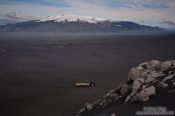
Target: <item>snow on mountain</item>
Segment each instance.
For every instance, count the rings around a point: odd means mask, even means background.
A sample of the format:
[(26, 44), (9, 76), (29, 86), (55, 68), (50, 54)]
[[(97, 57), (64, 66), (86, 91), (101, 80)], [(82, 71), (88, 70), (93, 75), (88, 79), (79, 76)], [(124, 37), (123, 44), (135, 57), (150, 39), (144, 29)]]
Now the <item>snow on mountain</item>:
[(117, 27), (122, 27), (122, 25), (114, 25)]
[(133, 22), (123, 21), (114, 21), (106, 20), (89, 16), (69, 15), (62, 15), (60, 16), (49, 16), (41, 20), (34, 20), (17, 23), (0, 26), (0, 33), (9, 32), (33, 32), (40, 33), (44, 32), (51, 33), (49, 32), (60, 33), (115, 33), (122, 32), (127, 31), (125, 32), (132, 31), (156, 31), (161, 31), (163, 30), (157, 27), (152, 27), (144, 25), (141, 25)]
[(38, 21), (39, 22), (49, 21), (53, 20), (55, 22), (70, 21), (82, 21), (92, 23), (96, 23), (100, 21), (107, 21), (105, 19), (97, 18), (91, 16), (87, 16), (73, 15), (62, 15), (60, 16), (49, 16), (45, 18)]

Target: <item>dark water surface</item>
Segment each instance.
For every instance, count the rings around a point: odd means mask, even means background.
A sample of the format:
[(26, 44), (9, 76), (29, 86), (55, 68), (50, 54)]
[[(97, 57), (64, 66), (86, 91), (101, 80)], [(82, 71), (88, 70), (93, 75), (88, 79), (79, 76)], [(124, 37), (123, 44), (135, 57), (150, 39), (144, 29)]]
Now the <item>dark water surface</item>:
[[(136, 66), (142, 62), (154, 59), (163, 60), (175, 59), (175, 35), (158, 35), (156, 36), (129, 36), (123, 37), (123, 36), (96, 38), (95, 39), (91, 38), (76, 38), (60, 39), (54, 38), (42, 39), (8, 38), (0, 38), (0, 116), (75, 116), (79, 109), (88, 101), (92, 101), (102, 97), (102, 95), (110, 89), (115, 87), (118, 84), (126, 80), (130, 68)], [(76, 81), (92, 81), (98, 85), (93, 88), (76, 88), (73, 86)], [(121, 114), (126, 114), (125, 107), (121, 103), (111, 108), (107, 107), (107, 113), (115, 111)], [(133, 105), (127, 105), (127, 108), (131, 111), (138, 108), (137, 104)], [(171, 105), (173, 109), (174, 107), (172, 102), (165, 102), (163, 103), (170, 103), (163, 106)], [(160, 100), (167, 97), (161, 96)]]

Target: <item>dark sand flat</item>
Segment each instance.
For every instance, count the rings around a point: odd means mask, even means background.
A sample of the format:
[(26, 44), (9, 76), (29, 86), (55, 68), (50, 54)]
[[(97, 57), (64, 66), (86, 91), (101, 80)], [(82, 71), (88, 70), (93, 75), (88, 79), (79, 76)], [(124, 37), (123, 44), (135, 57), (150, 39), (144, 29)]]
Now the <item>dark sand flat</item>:
[[(113, 88), (120, 83), (126, 81), (129, 69), (137, 65), (142, 62), (154, 59), (163, 60), (175, 59), (175, 35), (171, 34), (172, 35), (136, 36), (115, 36), (109, 37), (83, 38), (84, 39), (78, 38), (61, 39), (57, 38), (39, 39), (12, 38), (0, 38), (0, 112), (0, 116), (75, 116), (81, 107), (88, 101), (93, 101), (103, 96), (109, 89)], [(122, 103), (112, 104), (106, 108), (84, 114), (89, 115), (99, 116), (104, 114), (117, 113), (124, 116), (130, 113), (128, 116), (134, 115), (135, 110), (141, 110), (143, 105), (159, 106), (157, 105), (168, 107), (169, 110), (175, 110), (175, 105), (173, 100), (174, 96), (167, 94), (163, 94), (167, 91), (161, 90), (159, 95), (153, 98), (150, 102), (142, 104), (129, 104), (123, 105)], [(74, 83), (78, 81), (92, 81), (98, 85), (93, 88), (75, 88)]]

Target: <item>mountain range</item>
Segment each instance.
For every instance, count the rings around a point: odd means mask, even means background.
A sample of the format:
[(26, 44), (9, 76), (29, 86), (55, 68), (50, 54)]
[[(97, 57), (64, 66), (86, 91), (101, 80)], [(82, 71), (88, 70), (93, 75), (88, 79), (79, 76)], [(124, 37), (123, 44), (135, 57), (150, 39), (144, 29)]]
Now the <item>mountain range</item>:
[(98, 18), (88, 16), (68, 15), (60, 15), (62, 16), (47, 17), (44, 19), (38, 20), (34, 20), (16, 23), (12, 23), (0, 26), (0, 31), (1, 33), (8, 32), (31, 32), (35, 33), (37, 32), (41, 32), (46, 33), (44, 32), (63, 33), (106, 33), (110, 33), (127, 32), (131, 32), (135, 31), (140, 32), (149, 31), (147, 32), (158, 31), (162, 31), (164, 30), (158, 27), (154, 27), (143, 25), (138, 24), (133, 22), (125, 21), (114, 21), (106, 20)]

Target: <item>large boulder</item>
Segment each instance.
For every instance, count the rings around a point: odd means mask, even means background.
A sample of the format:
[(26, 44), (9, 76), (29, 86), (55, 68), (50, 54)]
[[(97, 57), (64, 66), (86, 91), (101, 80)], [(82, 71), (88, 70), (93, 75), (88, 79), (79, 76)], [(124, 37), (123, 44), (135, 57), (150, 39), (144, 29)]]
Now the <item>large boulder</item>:
[(161, 71), (157, 71), (153, 70), (150, 71), (149, 69), (147, 72), (146, 70), (143, 74), (142, 72), (142, 77), (144, 77), (146, 85), (147, 84), (149, 84), (155, 81), (160, 77), (164, 75)]
[(141, 77), (142, 73), (146, 70), (141, 66), (137, 66), (139, 67), (135, 67), (131, 69), (128, 76), (131, 80), (135, 80), (137, 78)]
[(145, 80), (142, 78), (136, 78), (133, 83), (133, 87), (132, 85), (133, 90), (135, 90), (139, 89), (142, 85), (143, 83), (144, 85)]
[(161, 71), (166, 71), (170, 69), (171, 67), (172, 62), (170, 61), (166, 61), (162, 62), (160, 67), (161, 69)]
[(156, 60), (152, 60), (149, 62), (145, 62), (138, 65), (143, 67), (143, 68), (147, 70), (154, 69), (159, 65), (160, 61)]
[(136, 96), (137, 94), (140, 90), (145, 81), (143, 78), (136, 78), (133, 83), (132, 87), (132, 91), (126, 98), (124, 102), (125, 103), (126, 103)]
[(171, 68), (175, 68), (175, 60), (171, 60)]
[(88, 101), (85, 105), (86, 110), (90, 110), (93, 109), (93, 105), (94, 107), (93, 103), (90, 103)]
[[(148, 101), (150, 96), (152, 96), (156, 94), (156, 88), (154, 86), (151, 86), (147, 87), (142, 87), (142, 91), (141, 89), (140, 93), (137, 94), (135, 101), (142, 102)], [(133, 101), (135, 100), (130, 100)]]
[(156, 60), (151, 60), (150, 63), (149, 63), (152, 68), (156, 68), (160, 63), (160, 61)]
[(146, 87), (146, 84), (145, 87), (143, 87), (141, 91), (135, 94), (131, 97), (131, 102), (145, 102), (149, 100), (150, 98), (149, 97), (156, 94), (156, 90), (154, 86)]
[(126, 85), (122, 85), (124, 86), (120, 89), (120, 94), (123, 96), (125, 96), (129, 94), (132, 90), (132, 86), (130, 85), (124, 84)]

